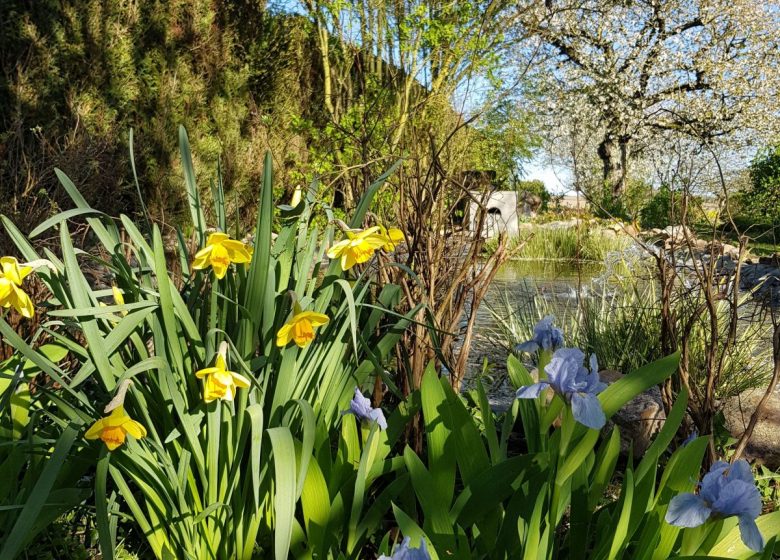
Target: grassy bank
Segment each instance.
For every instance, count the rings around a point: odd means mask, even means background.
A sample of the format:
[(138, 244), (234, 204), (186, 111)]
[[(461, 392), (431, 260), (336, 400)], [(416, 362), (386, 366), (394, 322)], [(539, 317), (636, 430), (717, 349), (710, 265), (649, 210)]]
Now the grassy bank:
[[(532, 229), (521, 231), (519, 235), (509, 240), (509, 249), (515, 259), (543, 260), (592, 261), (604, 261), (609, 253), (621, 252), (631, 246), (632, 240), (627, 236), (615, 234), (614, 231), (597, 228), (590, 229), (585, 226), (577, 227), (551, 227), (537, 226)], [(494, 252), (497, 246), (497, 239), (491, 239), (486, 244), (486, 252), (490, 253)]]

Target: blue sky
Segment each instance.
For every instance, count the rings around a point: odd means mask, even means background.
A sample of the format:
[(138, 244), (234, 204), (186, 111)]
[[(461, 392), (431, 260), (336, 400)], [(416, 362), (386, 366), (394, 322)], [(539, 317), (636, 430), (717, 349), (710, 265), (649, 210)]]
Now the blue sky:
[(533, 180), (538, 179), (544, 182), (546, 189), (553, 194), (566, 194), (571, 190), (570, 183), (570, 174), (568, 170), (564, 168), (551, 166), (542, 153), (538, 154), (529, 162), (524, 167), (524, 179), (529, 180)]

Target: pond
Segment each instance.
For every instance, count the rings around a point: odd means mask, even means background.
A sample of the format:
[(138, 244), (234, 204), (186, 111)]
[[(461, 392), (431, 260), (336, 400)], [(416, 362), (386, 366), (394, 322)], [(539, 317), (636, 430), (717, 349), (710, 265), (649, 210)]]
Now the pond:
[(502, 319), (511, 315), (515, 322), (522, 322), (527, 330), (543, 315), (550, 314), (560, 317), (573, 312), (578, 302), (578, 294), (588, 294), (591, 283), (606, 271), (605, 263), (591, 262), (524, 260), (513, 260), (506, 263), (500, 268), (482, 304), (477, 312), (474, 341), (470, 352), (466, 388), (472, 385), (476, 378), (481, 376), (486, 364), (488, 377), (484, 381), (491, 406), (498, 411), (504, 410), (510, 406), (515, 394), (506, 381), (506, 362), (511, 344), (509, 332)]
[[(557, 323), (567, 331), (566, 324), (571, 324), (581, 302), (589, 303), (606, 301), (619, 291), (613, 285), (630, 276), (646, 277), (648, 283), (652, 272), (645, 264), (624, 257), (632, 255), (622, 254), (620, 260), (605, 263), (591, 262), (578, 263), (570, 261), (509, 261), (500, 269), (477, 314), (473, 344), (469, 358), (466, 388), (485, 372), (484, 382), (492, 406), (500, 411), (511, 405), (514, 395), (506, 380), (506, 361), (510, 348), (530, 337), (532, 327), (541, 317), (552, 314), (558, 319)], [(749, 300), (740, 307), (740, 332), (759, 325), (762, 332), (752, 351), (757, 361), (766, 362), (771, 352), (771, 325), (759, 306)], [(610, 361), (618, 362), (617, 353), (636, 353), (633, 348), (617, 348), (613, 356), (599, 355), (601, 363), (608, 366)], [(627, 302), (627, 306), (646, 305), (641, 297)], [(567, 342), (572, 334), (567, 332)], [(609, 354), (609, 347), (602, 353)]]

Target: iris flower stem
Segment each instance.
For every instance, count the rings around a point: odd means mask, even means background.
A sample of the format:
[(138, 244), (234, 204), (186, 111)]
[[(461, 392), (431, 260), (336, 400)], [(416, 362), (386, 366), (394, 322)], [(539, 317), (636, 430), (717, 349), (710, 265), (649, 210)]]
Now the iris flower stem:
[(537, 365), (538, 379), (540, 381), (547, 379), (547, 375), (545, 371), (546, 366), (550, 363), (553, 353), (551, 350), (540, 350), (538, 354), (538, 361)]
[(561, 438), (558, 455), (562, 462), (566, 455), (569, 447), (575, 426), (575, 420), (570, 407), (564, 406), (562, 411), (561, 430)]

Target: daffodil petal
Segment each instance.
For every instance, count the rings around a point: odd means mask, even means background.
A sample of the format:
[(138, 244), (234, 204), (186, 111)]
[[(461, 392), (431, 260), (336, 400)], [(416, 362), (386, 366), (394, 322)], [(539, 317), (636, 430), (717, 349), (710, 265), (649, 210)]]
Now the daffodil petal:
[(252, 254), (246, 244), (236, 240), (226, 240), (222, 242), (222, 246), (226, 249), (231, 262), (240, 263), (246, 263), (251, 262)]
[(124, 305), (125, 301), (122, 293), (116, 286), (112, 286), (112, 291), (114, 300), (117, 305)]
[(339, 242), (329, 248), (327, 252), (328, 257), (332, 259), (340, 257), (345, 249), (350, 245), (351, 241), (348, 239)]
[(342, 270), (347, 271), (353, 267), (357, 262), (354, 256), (351, 252), (345, 252), (341, 258), (341, 264)]
[(93, 440), (99, 438), (101, 432), (104, 426), (104, 422), (103, 419), (99, 419), (89, 428), (85, 434), (85, 438), (89, 440)]
[(140, 439), (146, 436), (147, 433), (145, 427), (138, 422), (129, 418), (122, 426), (125, 431), (136, 439)]
[(206, 269), (209, 265), (209, 257), (212, 251), (213, 247), (206, 247), (202, 249), (196, 254), (192, 264), (192, 268), (196, 270)]
[(250, 380), (240, 374), (235, 372), (231, 372), (234, 383), (236, 387), (244, 388), (248, 388), (250, 385)]
[(324, 314), (316, 312), (310, 311), (305, 311), (302, 313), (295, 317), (298, 318), (298, 317), (307, 319), (312, 325), (316, 327), (326, 325), (330, 320), (328, 316)]
[(228, 265), (218, 261), (212, 261), (212, 266), (215, 275), (217, 279), (221, 279), (225, 277), (226, 273), (227, 273)]
[(222, 244), (225, 241), (230, 239), (229, 235), (222, 232), (215, 232), (210, 234), (207, 240), (206, 246), (210, 246)]
[(292, 338), (292, 323), (287, 323), (281, 327), (277, 333), (276, 340), (276, 345), (279, 347), (284, 347), (289, 343)]
[(23, 290), (13, 285), (11, 287), (11, 295), (9, 300), (15, 309), (25, 318), (31, 318), (34, 314), (34, 305), (28, 295)]
[(197, 378), (202, 378), (212, 374), (220, 370), (216, 367), (208, 367), (197, 371), (196, 372), (195, 374)]

